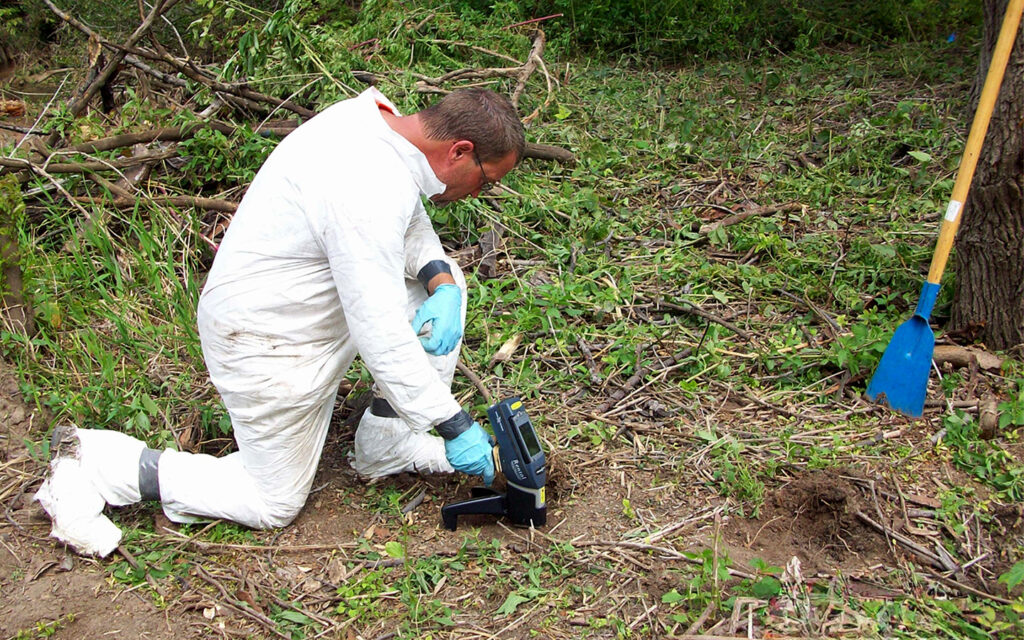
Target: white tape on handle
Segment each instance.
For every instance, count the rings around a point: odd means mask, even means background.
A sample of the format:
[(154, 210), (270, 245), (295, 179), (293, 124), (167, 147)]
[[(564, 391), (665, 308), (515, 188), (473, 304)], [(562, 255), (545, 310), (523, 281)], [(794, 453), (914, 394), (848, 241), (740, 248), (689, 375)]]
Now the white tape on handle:
[(947, 222), (952, 222), (956, 221), (962, 206), (962, 202), (954, 200), (951, 200), (948, 205), (944, 218)]

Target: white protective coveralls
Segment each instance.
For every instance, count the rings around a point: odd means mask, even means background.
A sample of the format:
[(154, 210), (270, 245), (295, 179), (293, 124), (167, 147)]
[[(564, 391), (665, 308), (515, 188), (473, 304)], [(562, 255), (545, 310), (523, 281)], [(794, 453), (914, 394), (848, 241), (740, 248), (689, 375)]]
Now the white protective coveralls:
[[(398, 110), (374, 87), (357, 97), (333, 105), (292, 132), (273, 151), (252, 182), (222, 242), (199, 301), (198, 326), (208, 371), (230, 414), (239, 451), (223, 458), (167, 450), (159, 458), (159, 496), (170, 519), (223, 518), (258, 528), (282, 526), (292, 521), (306, 500), (322, 450), (340, 382), (358, 352), (375, 381), (375, 394), (387, 400), (399, 417), (383, 418), (366, 411), (357, 431), (354, 467), (365, 476), (379, 476), (406, 470), (451, 472), (442, 439), (426, 432), (462, 410), (449, 390), (460, 348), (440, 358), (426, 353), (410, 326), (412, 316), (428, 295), (415, 277), (429, 262), (445, 260), (463, 294), (462, 315), (465, 322), (465, 280), (457, 265), (446, 257), (420, 199), (445, 191), (422, 152), (386, 124), (379, 110)], [(137, 465), (141, 443), (123, 434), (103, 433), (104, 444), (89, 445), (99, 432), (81, 429), (83, 467), (108, 469), (93, 480), (110, 505), (139, 500)], [(124, 467), (121, 480), (112, 477), (117, 466)]]

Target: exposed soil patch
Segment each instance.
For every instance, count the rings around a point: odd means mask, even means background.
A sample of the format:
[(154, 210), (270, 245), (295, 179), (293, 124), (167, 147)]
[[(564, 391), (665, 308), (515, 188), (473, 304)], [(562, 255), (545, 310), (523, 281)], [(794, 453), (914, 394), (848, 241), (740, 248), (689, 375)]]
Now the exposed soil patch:
[(806, 571), (813, 572), (837, 566), (852, 570), (865, 568), (887, 559), (891, 555), (882, 536), (859, 520), (856, 514), (868, 510), (868, 500), (845, 472), (830, 469), (811, 472), (796, 478), (770, 495), (761, 510), (760, 517), (753, 519), (734, 518), (726, 529), (726, 539), (732, 545), (740, 547), (738, 555), (756, 557), (781, 567), (792, 557), (798, 557)]

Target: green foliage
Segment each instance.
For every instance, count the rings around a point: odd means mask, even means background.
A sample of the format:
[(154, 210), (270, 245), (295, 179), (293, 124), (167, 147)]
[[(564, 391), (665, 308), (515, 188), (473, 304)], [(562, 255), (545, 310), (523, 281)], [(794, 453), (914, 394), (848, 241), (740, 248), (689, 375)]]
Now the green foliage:
[(1018, 427), (1024, 425), (1024, 380), (1016, 380), (1017, 392), (1008, 400), (999, 404), (998, 408), (999, 414), (999, 422), (998, 427), (1000, 431), (1005, 431), (1009, 426)]
[(184, 184), (198, 189), (212, 186), (246, 184), (252, 181), (256, 172), (276, 145), (276, 140), (256, 133), (247, 127), (242, 127), (230, 137), (214, 129), (199, 129), (194, 136), (180, 143), (182, 155), (187, 161), (183, 168), (186, 178)]
[(20, 269), (21, 252), (20, 231), (24, 223), (25, 207), (17, 179), (13, 176), (0, 176), (0, 294), (7, 295), (11, 293), (10, 284), (7, 280), (8, 269)]
[(951, 449), (953, 462), (959, 467), (998, 492), (999, 496), (1011, 502), (1019, 502), (1024, 499), (1024, 466), (1015, 457), (993, 442), (980, 439), (980, 429), (972, 417), (958, 410), (952, 415), (947, 416), (943, 421), (947, 431), (944, 443)]
[(346, 618), (360, 620), (363, 624), (368, 624), (382, 617), (385, 613), (385, 605), (375, 596), (387, 590), (391, 579), (392, 568), (381, 568), (362, 571), (355, 577), (346, 581), (337, 591), (341, 599), (337, 607), (336, 612)]
[(954, 32), (980, 24), (980, 5), (966, 0), (946, 0), (942, 2), (885, 0), (868, 3), (823, 3), (806, 0), (702, 0), (691, 2), (680, 0), (548, 0), (527, 4), (462, 0), (456, 4), (466, 12), (483, 13), (492, 7), (493, 15), (509, 14), (509, 18), (522, 20), (559, 13), (564, 16), (541, 24), (556, 42), (567, 50), (581, 48), (612, 54), (638, 54), (670, 60), (698, 56), (806, 49), (826, 44), (851, 43), (861, 44), (890, 39), (921, 38), (944, 38)]
[(1011, 569), (999, 576), (998, 581), (1005, 584), (1008, 591), (1012, 591), (1024, 581), (1024, 561), (1016, 562)]
[[(174, 445), (171, 425), (183, 418), (194, 419), (212, 434), (223, 431), (223, 409), (202, 396), (207, 388), (195, 326), (195, 309), (199, 280), (195, 274), (202, 252), (191, 236), (181, 235), (183, 222), (156, 211), (146, 217), (139, 210), (115, 219), (107, 226), (86, 231), (78, 250), (65, 254), (45, 250), (52, 237), (31, 235), (26, 227), (19, 231), (25, 243), (25, 292), (36, 312), (37, 334), (29, 341), (19, 334), (3, 332), (0, 341), (5, 353), (23, 372), (34, 371), (54, 357), (61, 358), (61, 369), (47, 369), (48, 384), (41, 378), (27, 389), (30, 398), (53, 409), (56, 415), (84, 426), (114, 426), (147, 440)], [(81, 233), (72, 220), (54, 212), (54, 217), (47, 221), (59, 241)]]
[[(764, 498), (765, 486), (758, 472), (744, 454), (745, 446), (730, 435), (720, 436), (712, 431), (696, 431), (696, 436), (710, 447), (709, 454), (715, 461), (714, 477), (723, 495), (736, 497), (739, 502), (739, 511), (742, 516), (748, 507), (753, 517), (757, 517)], [(771, 469), (764, 472), (771, 475)]]

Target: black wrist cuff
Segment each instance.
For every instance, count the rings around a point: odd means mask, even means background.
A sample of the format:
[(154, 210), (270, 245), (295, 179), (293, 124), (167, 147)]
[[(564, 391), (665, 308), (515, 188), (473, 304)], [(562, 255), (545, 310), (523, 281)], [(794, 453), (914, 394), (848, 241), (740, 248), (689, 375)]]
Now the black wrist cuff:
[(370, 411), (374, 416), (386, 418), (394, 418), (399, 417), (397, 413), (387, 400), (383, 398), (374, 397), (371, 402)]
[(427, 263), (417, 274), (417, 279), (426, 290), (430, 280), (440, 273), (444, 273), (451, 275), (452, 271), (448, 263), (443, 260), (434, 260)]
[(446, 440), (451, 440), (471, 428), (473, 421), (467, 412), (463, 410), (454, 416), (436, 425), (435, 429), (440, 436)]

